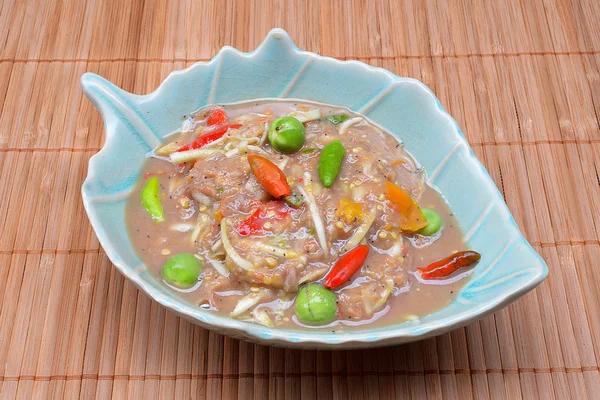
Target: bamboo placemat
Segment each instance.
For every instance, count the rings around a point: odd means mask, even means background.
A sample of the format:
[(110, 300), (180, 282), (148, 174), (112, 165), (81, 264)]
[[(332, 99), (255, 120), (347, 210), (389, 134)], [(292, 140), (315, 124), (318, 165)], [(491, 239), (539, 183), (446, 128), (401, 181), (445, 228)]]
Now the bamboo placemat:
[[(1, 0), (0, 9), (0, 398), (163, 398), (396, 398), (593, 399), (600, 393), (600, 124), (600, 2), (594, 0), (406, 1), (328, 1), (166, 0), (136, 1), (58, 0), (40, 1)], [(87, 171), (87, 162), (104, 141), (102, 120), (80, 89), (79, 78), (86, 70), (99, 73), (130, 92), (151, 92), (170, 72), (209, 58), (225, 44), (252, 51), (275, 25), (287, 30), (301, 48), (342, 59), (356, 59), (426, 82), (457, 121), (502, 192), (521, 229), (550, 266), (550, 277), (536, 290), (505, 309), (477, 323), (445, 335), (409, 345), (374, 350), (323, 352), (276, 349), (240, 342), (203, 330), (174, 316), (137, 291), (110, 264), (91, 229), (82, 206), (80, 188)]]

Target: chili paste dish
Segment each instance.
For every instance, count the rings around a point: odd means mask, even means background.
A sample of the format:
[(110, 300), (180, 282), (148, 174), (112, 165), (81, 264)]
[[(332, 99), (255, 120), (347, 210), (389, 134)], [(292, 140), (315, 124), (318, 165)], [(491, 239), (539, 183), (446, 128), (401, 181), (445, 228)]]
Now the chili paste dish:
[(402, 343), (439, 334), (474, 321), (510, 303), (540, 283), (547, 274), (547, 267), (522, 236), (489, 175), (475, 157), (454, 121), (446, 114), (435, 97), (422, 83), (356, 62), (341, 62), (298, 50), (283, 30), (273, 30), (256, 52), (245, 54), (226, 47), (210, 63), (200, 63), (172, 75), (152, 94), (139, 96), (124, 92), (97, 75), (86, 74), (81, 78), (85, 93), (99, 109), (106, 125), (107, 144), (90, 162), (89, 174), (82, 190), (86, 210), (106, 254), (124, 275), (155, 300), (193, 322), (232, 336), (266, 344), (308, 348), (358, 348)]
[(292, 101), (258, 101), (227, 107), (211, 107), (198, 112), (184, 122), (180, 131), (168, 136), (145, 163), (141, 179), (128, 201), (126, 216), (130, 237), (143, 262), (158, 278), (191, 303), (231, 317), (272, 327), (324, 327), (332, 331), (415, 320), (450, 303), (468, 278), (468, 267), (480, 260), (480, 254), (467, 249), (455, 219), (439, 193), (426, 184), (424, 172), (394, 137), (368, 122), (364, 117), (331, 107)]

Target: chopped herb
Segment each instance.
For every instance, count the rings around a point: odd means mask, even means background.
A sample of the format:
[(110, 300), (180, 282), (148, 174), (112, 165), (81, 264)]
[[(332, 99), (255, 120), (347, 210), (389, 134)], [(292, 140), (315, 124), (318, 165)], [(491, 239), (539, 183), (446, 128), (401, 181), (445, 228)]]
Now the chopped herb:
[(291, 206), (294, 207), (300, 207), (304, 202), (304, 198), (299, 194), (293, 190), (292, 189), (291, 195), (285, 197), (285, 202)]
[(338, 114), (336, 115), (332, 115), (325, 117), (326, 120), (336, 125), (345, 121), (349, 119), (349, 116), (344, 114)]
[(302, 149), (302, 154), (311, 154), (319, 151), (319, 149), (315, 148), (307, 148), (303, 150)]

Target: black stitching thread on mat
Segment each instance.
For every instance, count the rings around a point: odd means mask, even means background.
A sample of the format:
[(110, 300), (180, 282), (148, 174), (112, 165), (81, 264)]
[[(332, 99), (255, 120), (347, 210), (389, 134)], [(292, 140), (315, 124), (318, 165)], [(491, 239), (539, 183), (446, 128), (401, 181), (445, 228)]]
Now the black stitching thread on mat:
[[(369, 55), (371, 56), (351, 55), (339, 56), (327, 55), (327, 57), (343, 60), (362, 59), (387, 60), (404, 59), (454, 59), (512, 57), (535, 56), (573, 56), (596, 55), (600, 54), (600, 50), (592, 50), (590, 51), (543, 52), (517, 52), (511, 53), (451, 54), (415, 55), (393, 55), (385, 56)], [(56, 58), (41, 58), (37, 59), (33, 58), (10, 58), (0, 59), (0, 63), (78, 63), (82, 62), (93, 63), (122, 62), (161, 62), (165, 63), (176, 62), (206, 62), (212, 59), (204, 57), (200, 58), (168, 58), (152, 57), (146, 58), (127, 57), (105, 58), (66, 58), (62, 59)]]
[[(0, 255), (38, 255), (43, 254), (60, 255), (83, 254), (103, 254), (103, 250), (99, 249), (23, 249), (13, 249), (11, 250), (0, 250)], [(540, 242), (532, 241), (529, 243), (533, 246), (544, 247), (571, 246), (575, 246), (600, 245), (600, 240), (592, 239), (587, 239), (585, 240), (569, 240), (549, 242)]]
[(63, 147), (59, 148), (8, 148), (0, 149), (0, 153), (17, 152), (22, 152), (26, 153), (41, 152), (49, 153), (58, 152), (58, 153), (63, 152), (71, 152), (75, 153), (86, 152), (99, 152), (102, 148), (66, 148)]
[(504, 184), (502, 170), (499, 160), (498, 162), (498, 166), (500, 178), (501, 188), (502, 195), (504, 199), (505, 203), (506, 201), (505, 189)]
[(521, 143), (522, 141), (523, 143), (523, 136), (522, 131), (520, 118), (516, 101), (516, 100), (513, 96), (513, 102), (516, 118), (518, 126), (518, 131)]
[(0, 255), (10, 255), (14, 254), (29, 255), (40, 255), (45, 254), (58, 255), (81, 254), (97, 254), (103, 251), (100, 249), (43, 249), (39, 250), (31, 249), (15, 249), (11, 250), (0, 250)]
[(318, 378), (341, 377), (374, 377), (384, 376), (388, 377), (399, 376), (455, 375), (519, 374), (532, 373), (537, 374), (560, 373), (576, 373), (600, 371), (600, 366), (585, 366), (574, 368), (557, 367), (545, 368), (522, 368), (500, 369), (489, 368), (485, 369), (467, 369), (439, 370), (435, 369), (419, 371), (371, 371), (349, 372), (338, 371), (326, 372), (283, 372), (224, 374), (220, 373), (206, 374), (188, 374), (166, 375), (151, 374), (145, 375), (135, 375), (119, 374), (115, 375), (105, 374), (58, 375), (44, 376), (27, 375), (13, 376), (0, 376), (0, 382), (21, 381), (58, 381), (81, 380), (125, 380), (142, 381), (157, 380), (162, 381), (185, 380), (240, 379), (255, 379), (300, 378), (311, 377)]
[(592, 105), (596, 119), (597, 125), (597, 126), (600, 130), (600, 118), (599, 120), (598, 115), (595, 102), (594, 99), (593, 95), (591, 98)]

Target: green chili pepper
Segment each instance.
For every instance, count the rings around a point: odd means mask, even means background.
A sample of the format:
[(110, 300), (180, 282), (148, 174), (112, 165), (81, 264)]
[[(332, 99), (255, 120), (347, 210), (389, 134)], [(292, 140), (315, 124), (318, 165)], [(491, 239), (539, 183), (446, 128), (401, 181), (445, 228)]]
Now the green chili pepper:
[(141, 192), (141, 198), (143, 206), (146, 210), (152, 217), (159, 222), (165, 221), (164, 212), (159, 197), (160, 185), (158, 177), (155, 176), (150, 178), (145, 185)]
[(332, 115), (325, 117), (326, 120), (336, 125), (345, 121), (349, 119), (349, 116), (344, 114), (338, 114), (336, 115)]
[(333, 184), (340, 170), (345, 154), (344, 146), (340, 140), (334, 140), (326, 145), (322, 151), (321, 155), (320, 155), (318, 167), (320, 180), (325, 187), (331, 187)]

